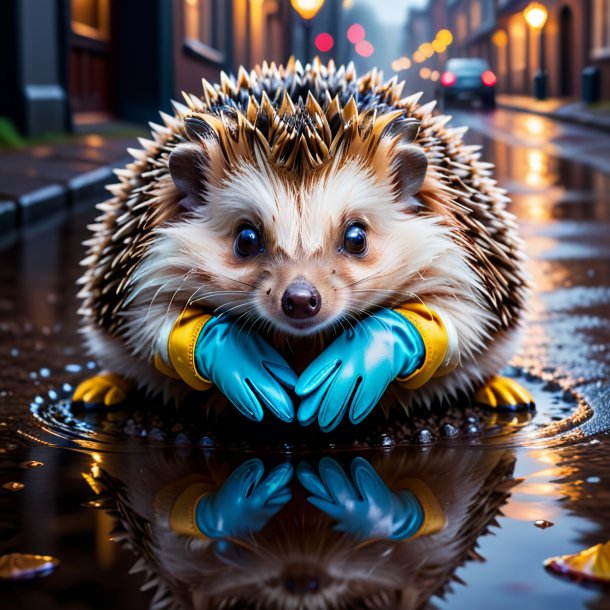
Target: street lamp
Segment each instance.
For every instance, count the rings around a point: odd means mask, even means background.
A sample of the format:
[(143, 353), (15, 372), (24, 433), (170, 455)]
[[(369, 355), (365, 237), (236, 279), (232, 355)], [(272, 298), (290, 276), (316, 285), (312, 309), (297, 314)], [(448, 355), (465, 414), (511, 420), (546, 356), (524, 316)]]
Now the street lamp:
[(526, 21), (531, 28), (540, 32), (539, 37), (539, 45), (540, 49), (539, 70), (534, 79), (535, 89), (535, 94), (538, 99), (542, 100), (546, 98), (547, 75), (544, 68), (544, 42), (543, 29), (546, 23), (548, 16), (548, 11), (545, 6), (537, 2), (531, 2), (524, 10), (524, 17)]
[(305, 63), (310, 59), (312, 42), (312, 21), (324, 4), (325, 0), (291, 0), (291, 4), (294, 10), (298, 13), (301, 18), (305, 35)]

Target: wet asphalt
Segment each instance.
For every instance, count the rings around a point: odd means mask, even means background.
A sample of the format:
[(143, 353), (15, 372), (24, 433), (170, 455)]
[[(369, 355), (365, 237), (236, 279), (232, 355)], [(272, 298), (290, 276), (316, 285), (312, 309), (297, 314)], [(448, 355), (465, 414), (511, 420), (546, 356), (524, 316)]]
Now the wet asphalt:
[[(310, 535), (319, 539), (320, 556), (307, 567), (309, 596), (325, 591), (324, 607), (392, 608), (399, 597), (404, 608), (432, 607), (457, 610), (491, 604), (494, 609), (610, 608), (610, 594), (549, 575), (541, 565), (546, 557), (574, 552), (610, 538), (610, 259), (610, 136), (587, 128), (562, 124), (534, 115), (499, 110), (484, 114), (461, 109), (453, 111), (453, 123), (469, 125), (468, 142), (483, 144), (485, 159), (496, 163), (496, 179), (509, 190), (525, 243), (534, 290), (519, 352), (510, 369), (535, 395), (539, 409), (533, 418), (502, 420), (498, 426), (511, 432), (478, 442), (461, 437), (424, 447), (360, 448), (336, 459), (345, 469), (357, 454), (363, 455), (389, 487), (397, 472), (422, 478), (443, 503), (449, 525), (444, 534), (395, 545), (368, 544), (369, 554), (360, 556), (362, 545), (353, 546), (352, 555), (365, 565), (347, 588), (363, 587), (358, 604), (347, 605), (342, 588), (331, 583), (332, 548), (351, 548), (344, 538), (334, 540), (330, 523), (320, 523), (299, 504), (291, 509), (305, 521), (314, 519)], [(83, 355), (77, 329), (75, 287), (90, 208), (61, 214), (0, 242), (0, 485), (17, 482), (26, 486), (16, 492), (0, 487), (0, 555), (15, 552), (57, 556), (62, 565), (50, 576), (25, 582), (3, 583), (2, 603), (24, 608), (146, 608), (159, 583), (141, 594), (142, 575), (128, 575), (133, 553), (107, 541), (118, 510), (120, 529), (141, 532), (129, 542), (175, 598), (188, 607), (205, 607), (206, 593), (194, 594), (193, 576), (168, 579), (172, 557), (149, 549), (159, 542), (141, 505), (146, 492), (138, 492), (139, 480), (172, 479), (205, 470), (212, 479), (237, 467), (246, 459), (260, 459), (267, 469), (279, 462), (299, 463), (299, 455), (237, 451), (216, 454), (210, 447), (191, 447), (187, 437), (182, 447), (162, 450), (135, 444), (128, 432), (130, 452), (119, 451), (112, 422), (125, 417), (114, 413), (99, 419), (89, 413), (65, 413), (61, 418), (50, 408), (97, 364)], [(293, 584), (302, 581), (302, 573), (275, 575), (285, 586), (268, 605), (249, 606), (235, 584), (257, 562), (247, 556), (225, 557), (216, 549), (217, 566), (208, 557), (195, 579), (214, 591), (209, 607), (248, 607), (300, 607), (282, 604), (296, 595)], [(269, 557), (299, 545), (305, 534), (281, 520), (269, 524), (266, 536), (250, 543)], [(391, 594), (376, 592), (375, 569), (390, 552), (396, 572)], [(262, 576), (248, 589), (249, 603), (275, 585)], [(220, 586), (209, 574), (221, 575), (231, 565), (233, 580)], [(275, 528), (287, 537), (281, 552), (270, 541)], [(22, 466), (28, 459), (43, 462), (37, 469)], [(554, 524), (544, 530), (533, 525), (539, 519)], [(342, 574), (351, 573), (349, 561), (341, 565)], [(307, 457), (315, 469), (319, 454)], [(295, 488), (293, 503), (304, 496)], [(128, 424), (138, 430), (138, 415)], [(94, 499), (100, 506), (81, 506)]]

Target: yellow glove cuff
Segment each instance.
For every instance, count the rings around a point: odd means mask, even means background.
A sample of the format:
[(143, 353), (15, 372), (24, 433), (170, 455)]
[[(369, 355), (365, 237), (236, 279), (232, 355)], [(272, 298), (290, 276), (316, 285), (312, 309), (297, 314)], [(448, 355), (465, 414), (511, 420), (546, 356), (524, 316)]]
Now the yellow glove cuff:
[(166, 376), (172, 378), (181, 380), (182, 379), (175, 370), (174, 368), (166, 364), (160, 354), (156, 353), (153, 359), (153, 363), (157, 371)]
[(196, 522), (196, 509), (200, 500), (205, 496), (218, 490), (213, 483), (205, 481), (201, 475), (191, 475), (179, 481), (172, 483), (160, 490), (155, 499), (155, 511), (158, 517), (162, 517), (167, 514), (169, 528), (175, 533), (202, 538), (206, 540), (208, 539), (198, 528)]
[(445, 528), (447, 520), (445, 513), (436, 497), (426, 483), (419, 479), (409, 478), (401, 480), (397, 485), (396, 489), (411, 491), (416, 497), (422, 506), (424, 513), (424, 521), (419, 529), (410, 539), (432, 534), (439, 532)]
[(201, 377), (197, 371), (194, 360), (194, 353), (197, 340), (204, 326), (212, 316), (202, 313), (199, 309), (192, 307), (186, 307), (175, 322), (168, 339), (168, 350), (169, 358), (173, 367), (182, 380), (195, 390), (208, 390), (213, 386), (212, 382)]
[(426, 384), (437, 372), (443, 363), (448, 347), (448, 337), (443, 322), (435, 312), (421, 303), (407, 303), (394, 310), (402, 315), (416, 327), (420, 334), (425, 346), (425, 359), (421, 367), (405, 378), (397, 378), (399, 382), (409, 389), (417, 389)]

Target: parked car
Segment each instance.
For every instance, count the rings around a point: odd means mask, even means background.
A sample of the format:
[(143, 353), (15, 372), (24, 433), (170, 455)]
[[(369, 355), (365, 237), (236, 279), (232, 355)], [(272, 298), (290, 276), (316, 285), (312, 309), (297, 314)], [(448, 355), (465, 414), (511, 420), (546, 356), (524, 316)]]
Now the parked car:
[(497, 79), (486, 60), (478, 58), (453, 58), (448, 60), (440, 79), (441, 88), (440, 95), (443, 105), (448, 105), (454, 102), (479, 100), (484, 108), (495, 108), (495, 87)]

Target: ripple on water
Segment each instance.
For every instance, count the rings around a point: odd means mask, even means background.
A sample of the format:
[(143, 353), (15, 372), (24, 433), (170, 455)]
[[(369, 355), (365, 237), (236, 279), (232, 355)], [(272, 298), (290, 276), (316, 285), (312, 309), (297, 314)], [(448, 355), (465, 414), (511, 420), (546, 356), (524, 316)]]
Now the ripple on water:
[(356, 427), (346, 424), (331, 434), (321, 434), (314, 425), (304, 428), (279, 422), (268, 416), (265, 423), (265, 436), (261, 439), (260, 424), (245, 422), (232, 408), (220, 410), (192, 403), (184, 405), (178, 410), (144, 398), (112, 408), (75, 404), (70, 401), (71, 384), (64, 384), (50, 390), (46, 396), (36, 396), (30, 407), (31, 419), (19, 424), (22, 435), (49, 444), (102, 450), (107, 449), (117, 450), (145, 445), (200, 446), (205, 448), (248, 449), (286, 451), (287, 446), (293, 451), (328, 450), (376, 446), (390, 448), (397, 445), (431, 445), (552, 446), (583, 438), (581, 425), (591, 417), (591, 410), (579, 397), (549, 375), (543, 379), (512, 367), (510, 374), (519, 378), (535, 398), (537, 410), (518, 412), (484, 410), (463, 402), (432, 414), (414, 413), (410, 418), (386, 420), (380, 409), (373, 412), (366, 424)]

